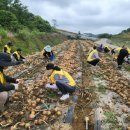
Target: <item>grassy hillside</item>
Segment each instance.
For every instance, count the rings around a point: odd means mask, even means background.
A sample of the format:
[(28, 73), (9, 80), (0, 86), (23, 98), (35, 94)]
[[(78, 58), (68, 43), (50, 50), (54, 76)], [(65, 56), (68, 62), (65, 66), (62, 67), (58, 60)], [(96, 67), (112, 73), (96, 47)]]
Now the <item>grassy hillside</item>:
[(112, 44), (119, 45), (117, 46), (127, 45), (125, 46), (130, 47), (130, 33), (126, 33), (122, 34), (119, 34), (111, 37)]
[(2, 38), (0, 40), (0, 51), (2, 51), (4, 44), (5, 44), (9, 41), (12, 41), (14, 44), (13, 50), (15, 50), (15, 49), (20, 47), (23, 51), (23, 53), (24, 55), (33, 53), (33, 52), (37, 51), (41, 51), (45, 45), (49, 44), (49, 45), (53, 46), (62, 42), (67, 38), (63, 35), (59, 33), (53, 33), (37, 32), (33, 31), (31, 32), (27, 30), (22, 30), (18, 33), (14, 34), (16, 33), (11, 33), (4, 31), (6, 30), (2, 30), (0, 31), (0, 35)]

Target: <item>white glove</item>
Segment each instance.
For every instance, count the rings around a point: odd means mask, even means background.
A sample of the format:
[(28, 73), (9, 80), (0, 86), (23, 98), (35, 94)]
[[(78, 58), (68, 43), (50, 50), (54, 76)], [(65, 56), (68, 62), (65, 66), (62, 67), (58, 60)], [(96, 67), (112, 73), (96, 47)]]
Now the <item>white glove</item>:
[(15, 86), (15, 90), (18, 90), (19, 85), (17, 84), (12, 84)]
[(26, 62), (26, 59), (23, 59), (24, 62)]

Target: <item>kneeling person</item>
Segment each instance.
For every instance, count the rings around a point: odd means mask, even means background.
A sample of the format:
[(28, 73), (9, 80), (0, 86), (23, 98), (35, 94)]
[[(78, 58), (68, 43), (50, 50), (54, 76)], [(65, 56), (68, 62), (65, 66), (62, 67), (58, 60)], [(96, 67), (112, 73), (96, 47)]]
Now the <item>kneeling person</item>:
[(46, 67), (47, 70), (51, 70), (51, 75), (50, 77), (51, 83), (45, 87), (49, 88), (47, 87), (52, 88), (53, 88), (53, 85), (55, 89), (57, 87), (60, 91), (62, 95), (63, 96), (59, 99), (61, 100), (65, 100), (69, 98), (69, 94), (73, 94), (71, 93), (75, 92), (76, 84), (74, 80), (68, 73), (57, 66), (54, 66), (54, 64), (49, 63)]

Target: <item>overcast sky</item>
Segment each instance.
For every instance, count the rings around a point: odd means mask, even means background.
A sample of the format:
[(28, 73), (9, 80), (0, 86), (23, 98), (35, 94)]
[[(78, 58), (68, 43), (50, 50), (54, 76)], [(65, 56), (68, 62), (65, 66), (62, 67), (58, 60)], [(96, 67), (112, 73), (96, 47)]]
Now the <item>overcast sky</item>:
[(28, 6), (29, 11), (35, 14), (35, 15), (39, 15), (43, 18), (47, 20), (51, 23), (52, 23), (52, 19), (56, 19), (58, 24), (58, 28), (59, 28), (75, 32), (81, 31), (81, 33), (93, 33), (97, 34), (102, 33), (111, 33), (113, 34), (121, 32), (122, 30), (127, 28), (130, 27), (130, 0), (21, 0), (21, 1), (24, 5)]

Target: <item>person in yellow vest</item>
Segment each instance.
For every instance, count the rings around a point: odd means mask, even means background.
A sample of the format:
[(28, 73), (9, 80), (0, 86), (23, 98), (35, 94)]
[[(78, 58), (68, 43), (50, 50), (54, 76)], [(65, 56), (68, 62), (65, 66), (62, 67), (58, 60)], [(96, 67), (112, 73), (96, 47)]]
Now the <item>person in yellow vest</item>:
[(113, 56), (113, 60), (116, 60), (118, 58), (120, 51), (122, 48), (120, 47), (116, 48), (115, 48), (111, 50), (112, 56)]
[[(12, 62), (9, 54), (5, 53), (0, 53), (0, 110), (1, 110), (3, 109), (6, 102), (9, 97), (9, 96), (8, 92), (12, 90), (17, 90), (18, 88), (18, 87), (20, 80), (18, 79), (12, 78), (10, 77), (5, 75), (3, 71), (9, 67), (7, 66), (12, 66), (17, 65), (20, 63), (18, 62)], [(15, 84), (10, 84), (10, 83), (14, 83)]]
[(100, 62), (98, 61), (102, 61), (99, 56), (98, 53), (96, 45), (95, 47), (94, 45), (93, 49), (88, 56), (87, 61), (88, 63), (94, 66), (95, 66)]
[(102, 44), (98, 46), (97, 45), (97, 50), (98, 52), (102, 52), (106, 53), (110, 52), (110, 48), (107, 46), (103, 46), (103, 44)]
[(48, 65), (47, 63), (46, 69), (51, 71), (50, 78), (50, 83), (46, 85), (46, 88), (56, 89), (60, 89), (59, 90), (62, 95), (63, 96), (59, 99), (61, 100), (65, 100), (69, 98), (69, 94), (73, 94), (71, 93), (75, 92), (76, 86), (76, 84), (74, 80), (70, 75), (69, 73), (63, 70), (59, 67), (54, 65), (55, 64), (50, 63)]
[(10, 48), (14, 45), (13, 44), (12, 42), (8, 42), (4, 47), (3, 52), (9, 54), (13, 53), (12, 52), (12, 49)]
[(109, 53), (110, 52), (110, 48), (107, 46), (105, 46), (104, 49), (104, 53)]
[(21, 52), (23, 51), (19, 48), (13, 53), (12, 57), (12, 61), (25, 61), (25, 58), (23, 57)]

